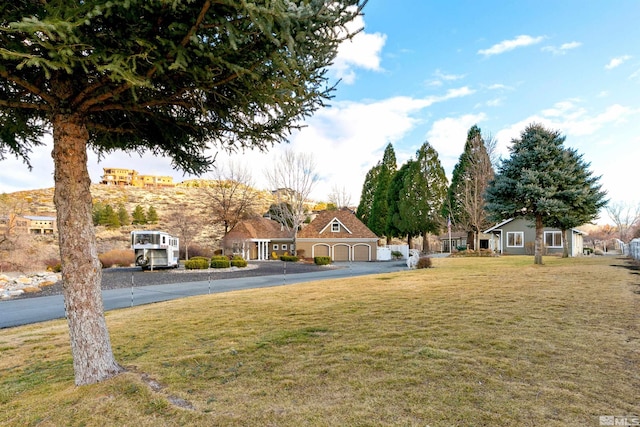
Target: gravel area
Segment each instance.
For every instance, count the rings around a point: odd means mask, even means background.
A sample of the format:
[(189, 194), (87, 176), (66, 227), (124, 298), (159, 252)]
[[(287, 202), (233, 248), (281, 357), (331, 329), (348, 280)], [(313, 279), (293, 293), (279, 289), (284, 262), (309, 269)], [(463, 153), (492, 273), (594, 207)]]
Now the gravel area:
[[(125, 288), (130, 288), (132, 284), (136, 287), (167, 284), (208, 280), (210, 274), (211, 280), (233, 278), (240, 278), (284, 274), (286, 269), (286, 274), (305, 273), (323, 271), (329, 268), (342, 268), (334, 265), (326, 266), (318, 266), (314, 264), (299, 262), (295, 263), (276, 261), (264, 261), (260, 262), (250, 262), (246, 268), (240, 268), (201, 270), (172, 269), (149, 271), (143, 271), (138, 267), (107, 268), (103, 270), (102, 281), (102, 290)], [(50, 286), (42, 287), (40, 292), (25, 293), (11, 299), (22, 299), (62, 294), (62, 281)]]

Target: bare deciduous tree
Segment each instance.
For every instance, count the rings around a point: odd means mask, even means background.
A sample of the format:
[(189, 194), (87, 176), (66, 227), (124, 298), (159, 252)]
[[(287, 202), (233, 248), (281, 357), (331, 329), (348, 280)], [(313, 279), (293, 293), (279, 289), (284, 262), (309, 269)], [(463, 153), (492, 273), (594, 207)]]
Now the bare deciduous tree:
[(635, 204), (622, 202), (612, 202), (607, 205), (606, 210), (610, 218), (614, 223), (617, 229), (620, 240), (626, 243), (632, 238), (632, 231), (635, 227), (640, 225), (640, 203)]
[(195, 237), (200, 232), (202, 225), (197, 221), (200, 216), (192, 214), (188, 210), (188, 205), (178, 205), (176, 210), (171, 215), (170, 225), (177, 235), (184, 247), (185, 251), (185, 259), (189, 260), (189, 246)]
[(351, 205), (351, 195), (344, 186), (340, 188), (336, 185), (334, 185), (330, 194), (329, 195), (329, 203), (333, 204), (336, 209), (347, 208)]
[(257, 196), (250, 169), (245, 165), (230, 161), (226, 167), (222, 166), (215, 169), (213, 173), (214, 177), (210, 184), (205, 190), (210, 200), (209, 204), (214, 223), (223, 223), (225, 234), (232, 230), (240, 220), (247, 218), (255, 214), (255, 210), (257, 206)]
[(295, 242), (298, 230), (305, 220), (309, 195), (318, 179), (315, 162), (311, 154), (305, 153), (297, 153), (290, 149), (286, 149), (280, 156), (265, 172), (265, 176), (274, 193), (276, 203), (272, 207), (272, 217), (283, 225), (290, 234), (295, 248)]

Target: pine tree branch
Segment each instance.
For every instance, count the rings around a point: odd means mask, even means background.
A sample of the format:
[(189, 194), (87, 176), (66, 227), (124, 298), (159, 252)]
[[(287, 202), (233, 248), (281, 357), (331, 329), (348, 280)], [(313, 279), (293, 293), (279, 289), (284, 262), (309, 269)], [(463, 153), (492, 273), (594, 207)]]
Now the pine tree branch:
[(56, 105), (56, 99), (41, 89), (37, 86), (10, 73), (4, 69), (0, 68), (0, 77), (4, 78), (9, 81), (12, 82), (25, 89), (29, 92), (39, 97), (51, 106)]
[(51, 111), (50, 105), (39, 103), (40, 104), (35, 103), (15, 101), (4, 100), (0, 100), (0, 107), (4, 107), (20, 109), (25, 109), (41, 111)]

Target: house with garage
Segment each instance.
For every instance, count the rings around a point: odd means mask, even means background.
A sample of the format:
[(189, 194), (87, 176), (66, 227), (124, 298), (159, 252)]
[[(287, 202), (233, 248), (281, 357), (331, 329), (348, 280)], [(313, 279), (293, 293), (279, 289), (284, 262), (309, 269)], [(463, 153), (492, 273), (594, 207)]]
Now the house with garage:
[(255, 217), (240, 222), (229, 232), (222, 238), (222, 246), (225, 254), (239, 255), (248, 260), (266, 260), (270, 259), (272, 254), (278, 256), (288, 253), (293, 253), (293, 239), (288, 231), (278, 222), (266, 217)]
[[(515, 255), (533, 255), (535, 244), (535, 224), (532, 222), (522, 217), (508, 219), (484, 231), (484, 233), (490, 235), (489, 248), (499, 253)], [(563, 254), (562, 231), (556, 228), (545, 227), (543, 231), (543, 238), (544, 250), (546, 254)], [(587, 234), (575, 228), (566, 231), (566, 236), (568, 244), (569, 256), (578, 256), (583, 253), (584, 245), (584, 236)]]
[(304, 253), (305, 257), (329, 256), (334, 261), (377, 261), (378, 237), (367, 226), (362, 223), (350, 209), (342, 209), (338, 210), (328, 210), (319, 212), (311, 222), (298, 232), (296, 242), (298, 253)]

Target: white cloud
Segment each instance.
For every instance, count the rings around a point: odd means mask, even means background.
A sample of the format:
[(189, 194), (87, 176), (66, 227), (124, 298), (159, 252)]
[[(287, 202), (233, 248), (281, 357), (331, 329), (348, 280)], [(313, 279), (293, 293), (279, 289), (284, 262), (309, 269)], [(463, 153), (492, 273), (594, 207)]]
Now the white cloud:
[[(381, 53), (383, 47), (386, 41), (386, 35), (379, 33), (366, 33), (366, 31), (361, 31), (352, 38), (341, 43), (338, 49), (337, 55), (331, 68), (336, 77), (341, 79), (348, 84), (354, 84), (356, 77), (355, 69), (358, 68), (375, 71), (380, 71)], [(347, 25), (347, 29), (352, 32), (364, 27), (364, 20), (362, 16), (358, 16)]]
[(450, 178), (454, 167), (464, 149), (469, 129), (475, 124), (478, 124), (487, 119), (484, 113), (478, 114), (469, 114), (458, 117), (449, 117), (435, 121), (426, 136), (428, 141), (438, 153), (439, 159), (449, 178)]
[(438, 69), (433, 73), (434, 78), (426, 83), (429, 86), (434, 86), (438, 87), (443, 85), (446, 82), (451, 82), (455, 81), (460, 80), (466, 77), (463, 73), (462, 75), (450, 74), (445, 73)]
[(520, 35), (515, 38), (510, 40), (505, 40), (498, 43), (494, 45), (487, 49), (483, 49), (478, 51), (477, 53), (482, 55), (489, 56), (500, 54), (509, 51), (513, 50), (520, 47), (524, 47), (537, 44), (544, 40), (544, 36), (533, 37), (528, 35)]
[[(473, 90), (466, 87), (452, 89), (441, 95), (424, 98), (396, 97), (378, 101), (362, 102), (334, 102), (330, 108), (321, 109), (312, 117), (306, 121), (306, 127), (292, 136), (288, 145), (297, 152), (311, 153), (316, 163), (321, 176), (311, 197), (317, 200), (326, 200), (334, 186), (343, 187), (351, 194), (352, 204), (358, 202), (365, 176), (369, 169), (382, 159), (384, 150), (388, 143), (393, 143), (399, 165), (414, 152), (408, 153), (400, 152), (397, 143), (404, 138), (422, 122), (426, 109), (434, 104), (473, 94)], [(284, 147), (278, 146), (264, 154), (252, 152), (233, 156), (234, 159), (243, 161), (254, 166), (254, 177), (258, 186), (267, 186), (262, 179), (262, 171)], [(222, 154), (217, 160), (225, 162), (229, 156)], [(465, 133), (462, 142), (467, 138)]]
[(541, 49), (543, 51), (548, 51), (556, 55), (563, 55), (567, 53), (567, 51), (580, 47), (582, 43), (574, 41), (573, 42), (565, 43), (561, 44), (559, 47), (555, 46), (546, 46)]
[(605, 69), (610, 70), (616, 68), (621, 65), (625, 62), (632, 58), (630, 55), (624, 55), (622, 56), (613, 58), (610, 61), (606, 66), (605, 64)]

